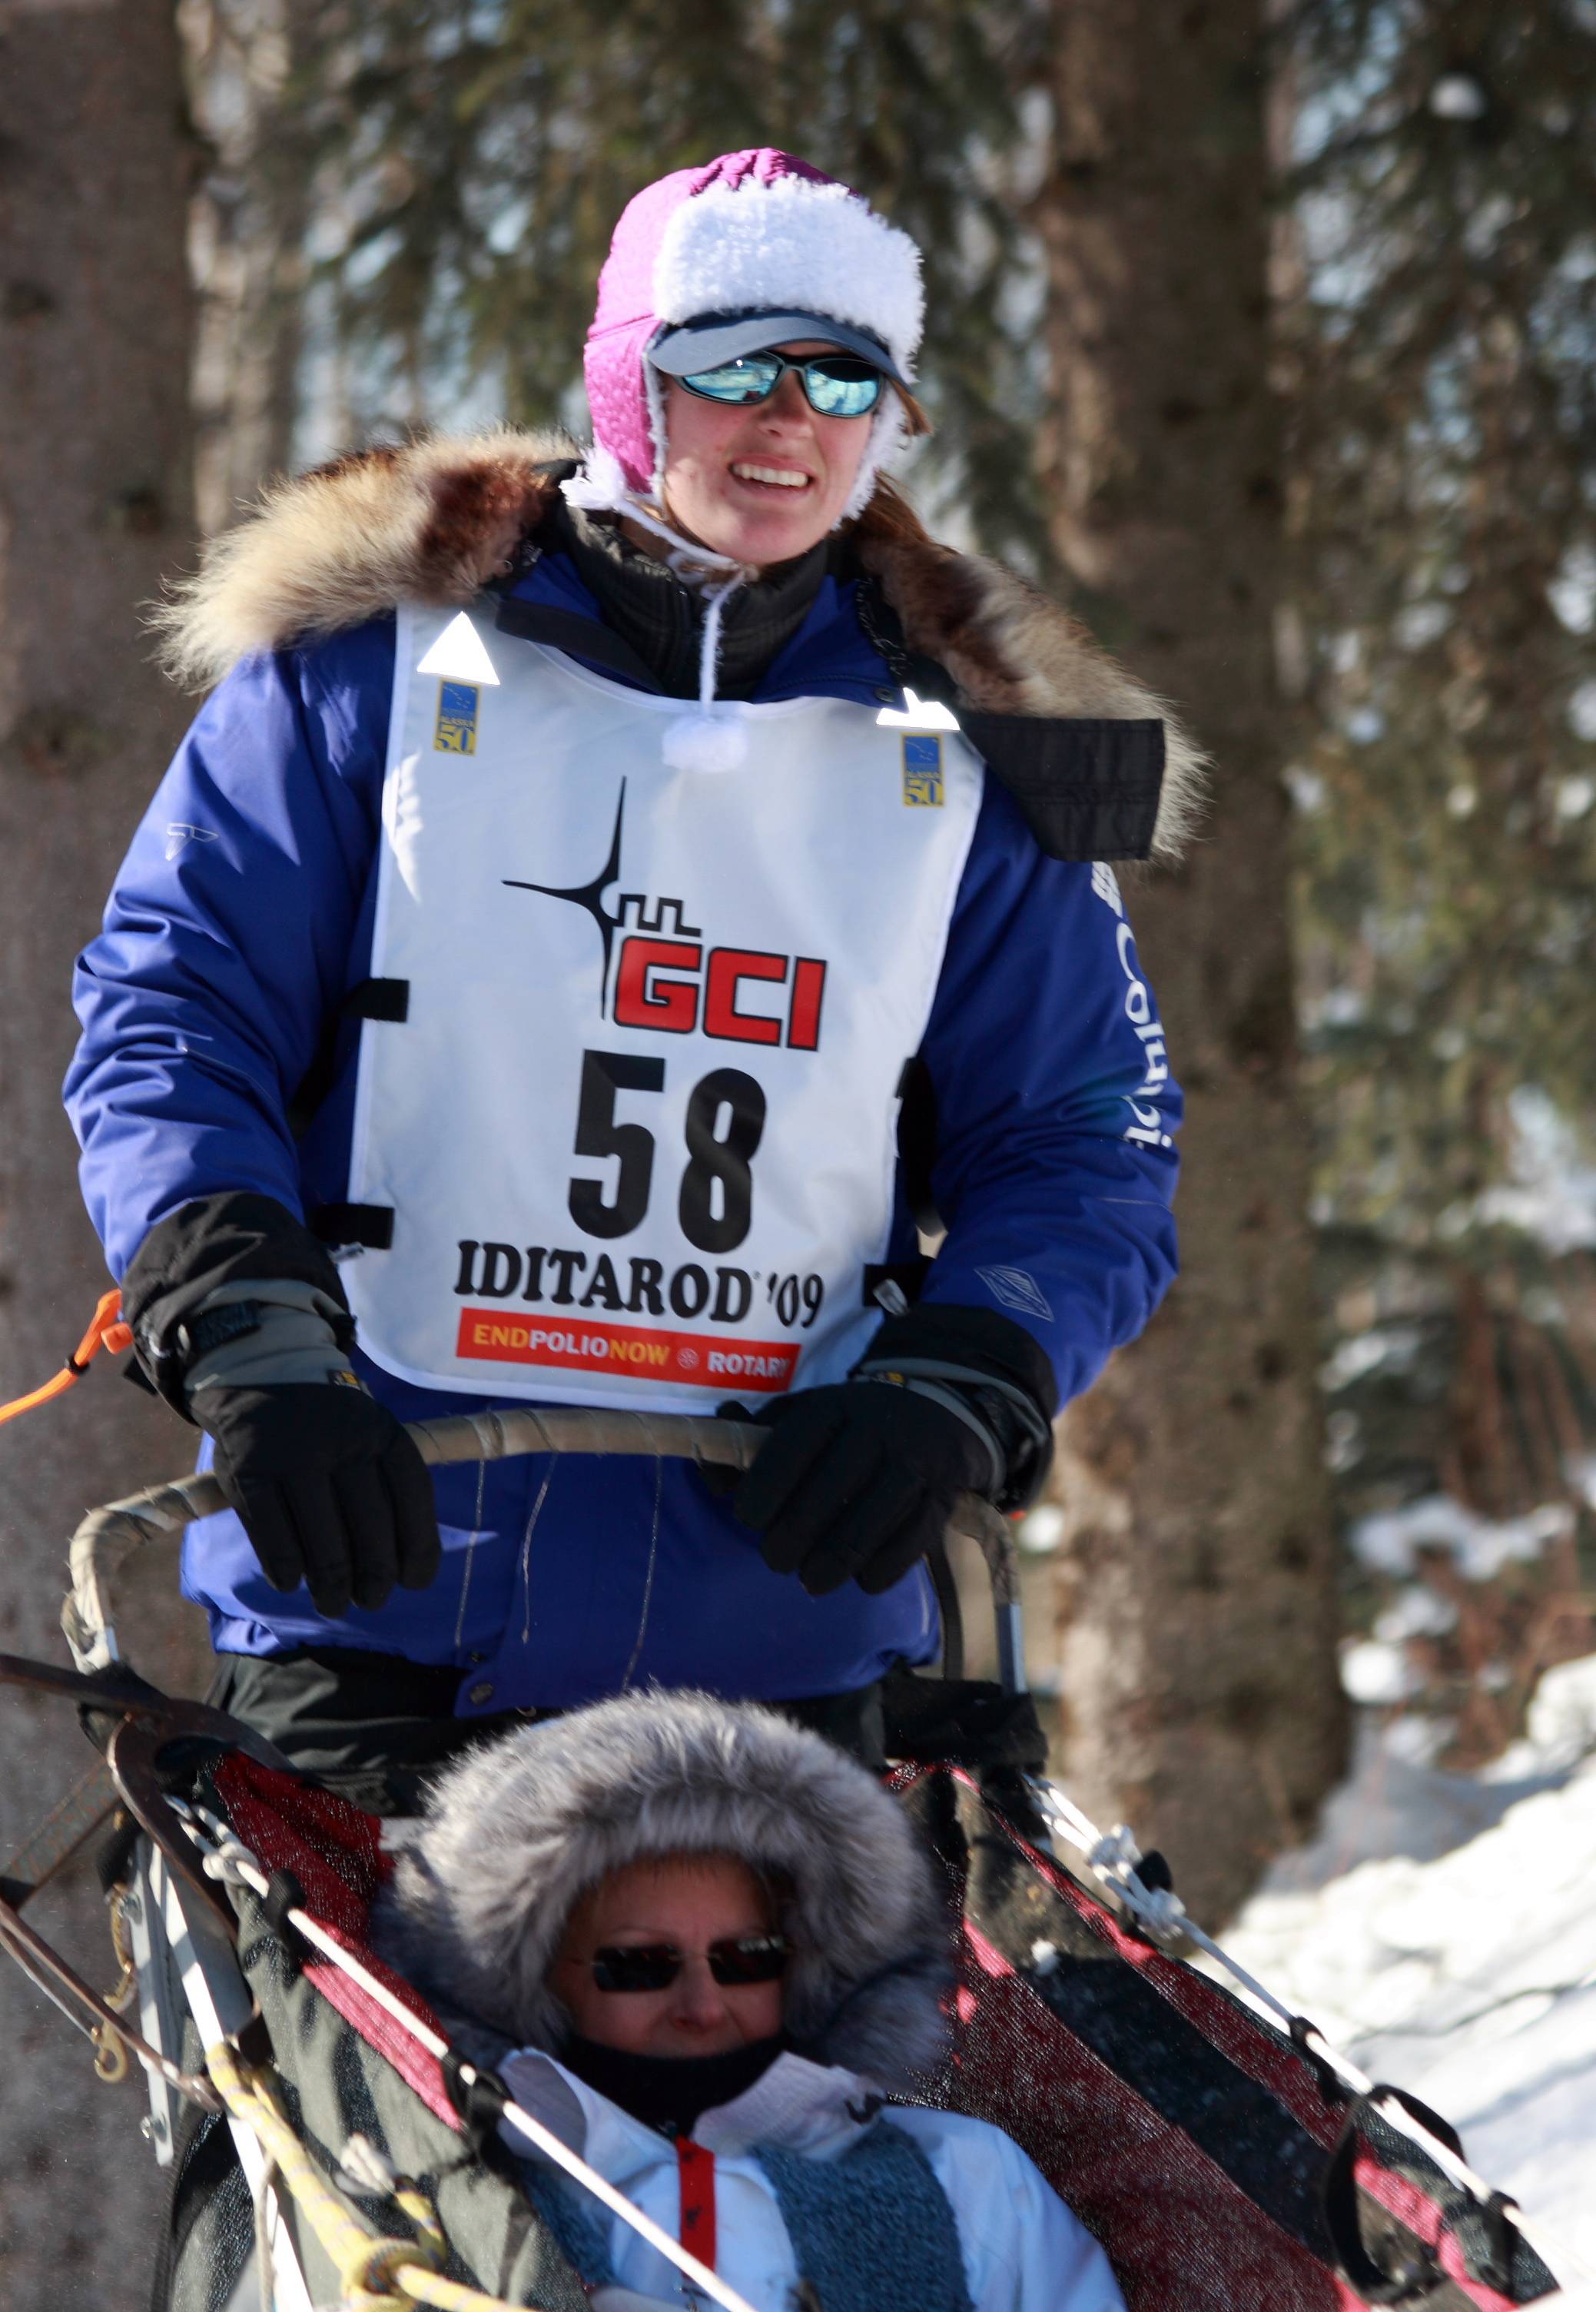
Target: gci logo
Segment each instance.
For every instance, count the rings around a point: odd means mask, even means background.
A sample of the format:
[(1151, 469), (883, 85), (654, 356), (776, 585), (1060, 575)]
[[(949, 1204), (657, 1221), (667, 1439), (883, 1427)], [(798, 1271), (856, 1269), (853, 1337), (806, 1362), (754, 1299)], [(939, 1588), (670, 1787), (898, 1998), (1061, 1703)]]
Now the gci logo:
[[(601, 1014), (624, 1026), (682, 1036), (698, 1029), (711, 1039), (809, 1051), (818, 1050), (827, 965), (819, 959), (731, 946), (705, 946), (700, 929), (686, 922), (681, 899), (663, 897), (651, 904), (643, 893), (620, 891), (612, 908), (604, 897), (620, 885), (625, 786), (623, 781), (608, 858), (595, 878), (581, 887), (557, 888), (507, 878), (504, 883), (575, 905), (588, 912), (599, 932), (603, 953)], [(773, 1010), (758, 1009), (760, 988), (776, 999)]]

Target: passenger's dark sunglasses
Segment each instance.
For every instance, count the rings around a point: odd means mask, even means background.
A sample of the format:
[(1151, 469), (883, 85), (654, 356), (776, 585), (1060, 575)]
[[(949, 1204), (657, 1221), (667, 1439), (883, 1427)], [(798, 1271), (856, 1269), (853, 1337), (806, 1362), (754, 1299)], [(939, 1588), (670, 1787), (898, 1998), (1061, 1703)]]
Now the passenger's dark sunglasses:
[(712, 369), (681, 377), (678, 381), (687, 390), (702, 398), (729, 404), (754, 405), (766, 401), (775, 390), (785, 370), (798, 372), (810, 407), (819, 415), (850, 417), (869, 414), (879, 401), (884, 374), (866, 361), (838, 354), (791, 358), (772, 351), (743, 356)]
[[(600, 1992), (620, 1993), (658, 1992), (669, 1987), (678, 1977), (686, 1961), (682, 1951), (667, 1943), (633, 1947), (603, 1947), (595, 1951), (589, 1963), (595, 1985)], [(713, 1981), (723, 1987), (746, 1987), (777, 1981), (785, 1973), (790, 1951), (784, 1938), (766, 1935), (720, 1940), (709, 1946), (705, 1955)]]

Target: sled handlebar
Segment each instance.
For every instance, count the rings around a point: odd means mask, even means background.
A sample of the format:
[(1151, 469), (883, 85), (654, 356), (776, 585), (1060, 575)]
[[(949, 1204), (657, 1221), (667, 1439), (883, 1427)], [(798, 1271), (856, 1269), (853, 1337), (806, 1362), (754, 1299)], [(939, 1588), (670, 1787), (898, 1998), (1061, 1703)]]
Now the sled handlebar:
[[(711, 1417), (609, 1410), (522, 1407), (464, 1414), (408, 1424), (407, 1432), (428, 1466), (493, 1460), (526, 1454), (607, 1453), (680, 1458), (736, 1470), (748, 1467), (770, 1432), (755, 1424)], [(135, 1495), (88, 1511), (68, 1546), (71, 1588), (62, 1608), (62, 1626), (79, 1670), (97, 1670), (119, 1659), (112, 1611), (113, 1595), (126, 1563), (152, 1541), (178, 1534), (189, 1523), (227, 1507), (219, 1482), (208, 1472), (152, 1486)], [(1016, 1550), (1007, 1519), (982, 1498), (969, 1493), (959, 1496), (948, 1530), (976, 1541), (988, 1564), (996, 1615), (1000, 1680), (1009, 1693), (1025, 1690)]]

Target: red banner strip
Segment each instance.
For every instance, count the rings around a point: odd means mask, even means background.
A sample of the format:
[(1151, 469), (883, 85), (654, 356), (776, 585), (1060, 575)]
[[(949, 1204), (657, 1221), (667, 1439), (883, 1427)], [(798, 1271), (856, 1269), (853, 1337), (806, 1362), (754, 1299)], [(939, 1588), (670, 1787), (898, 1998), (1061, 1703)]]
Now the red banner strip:
[(467, 1307), (461, 1310), (456, 1352), (462, 1358), (564, 1369), (622, 1378), (683, 1384), (709, 1389), (781, 1393), (789, 1388), (799, 1353), (797, 1342), (748, 1341), (738, 1337), (623, 1326), (580, 1316), (559, 1318)]

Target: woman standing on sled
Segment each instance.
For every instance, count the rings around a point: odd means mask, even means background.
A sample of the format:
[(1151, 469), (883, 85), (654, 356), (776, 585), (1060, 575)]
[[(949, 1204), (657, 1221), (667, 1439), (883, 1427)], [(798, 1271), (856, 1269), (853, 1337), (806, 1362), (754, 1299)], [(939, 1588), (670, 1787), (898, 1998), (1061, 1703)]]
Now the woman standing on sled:
[[(153, 801), (77, 979), (83, 1039), (67, 1083), (86, 1189), (147, 1375), (208, 1437), (232, 1510), (190, 1530), (183, 1585), (207, 1607), (229, 1705), (357, 1796), (402, 1806), (409, 1775), (512, 1712), (566, 1709), (646, 1680), (772, 1702), (876, 1756), (883, 1677), (934, 1654), (937, 1616), (920, 1557), (963, 1488), (1017, 1507), (1046, 1470), (1053, 1415), (1145, 1322), (1173, 1275), (1175, 1090), (1108, 857), (1172, 852), (1190, 799), (1192, 751), (1146, 690), (1020, 581), (930, 541), (883, 472), (921, 416), (911, 390), (922, 318), (918, 250), (856, 195), (781, 153), (738, 153), (650, 186), (618, 223), (586, 354), (595, 442), (582, 461), (510, 432), (365, 451), (283, 486), (214, 550), (170, 619), (181, 668), (219, 683)], [(730, 1497), (714, 1497), (692, 1466), (620, 1458), (423, 1472), (402, 1422), (514, 1400), (711, 1412), (729, 1397), (755, 1407), (773, 1438)], [(946, 1237), (928, 1269), (915, 1236), (932, 1203)]]

